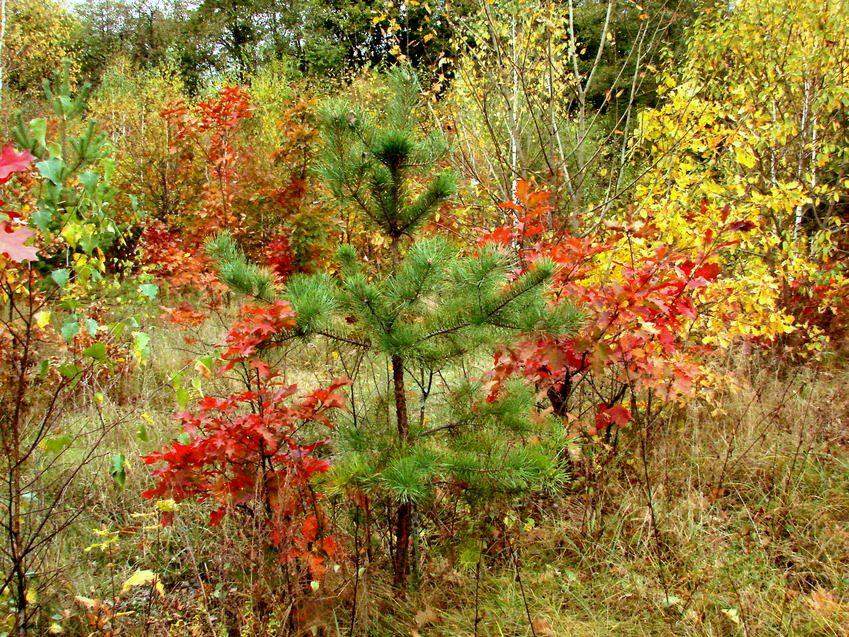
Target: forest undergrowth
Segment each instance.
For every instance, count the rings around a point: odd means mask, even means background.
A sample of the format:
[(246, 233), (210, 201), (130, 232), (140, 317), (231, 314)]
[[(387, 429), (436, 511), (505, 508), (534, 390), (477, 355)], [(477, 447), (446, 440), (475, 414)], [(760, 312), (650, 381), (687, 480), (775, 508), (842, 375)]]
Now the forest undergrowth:
[[(684, 407), (649, 435), (645, 449), (617, 458), (587, 458), (572, 449), (574, 473), (565, 492), (528, 504), (496, 523), (510, 529), (509, 544), (495, 532), (479, 560), (463, 555), (464, 546), (442, 548), (445, 538), (422, 534), (420, 553), (439, 552), (415, 565), (418, 591), (401, 600), (380, 568), (362, 575), (356, 591), (357, 625), (372, 635), (709, 635), (744, 634), (843, 635), (849, 618), (849, 607), (843, 601), (849, 564), (849, 442), (844, 425), (849, 405), (844, 389), (849, 372), (838, 365), (823, 369), (782, 365), (769, 356), (737, 353), (724, 362), (731, 382), (714, 408)], [(149, 480), (141, 456), (165, 442), (172, 417), (170, 403), (140, 402), (140, 421), (149, 435), (130, 430), (114, 434), (103, 453), (126, 453), (127, 489), (119, 489), (107, 473), (92, 471), (69, 497), (87, 509), (74, 534), (57, 547), (54, 559), (64, 595), (100, 599), (114, 594), (134, 631), (204, 634), (205, 626), (217, 626), (230, 607), (247, 604), (238, 591), (208, 584), (208, 574), (239, 558), (226, 550), (238, 529), (226, 523), (212, 528), (203, 526), (204, 512), (188, 503), (181, 504), (173, 525), (163, 528), (156, 522), (161, 511), (115, 515), (147, 508), (138, 493)], [(313, 593), (316, 606), (326, 609), (305, 627), (306, 634), (348, 634), (354, 590), (342, 577)], [(180, 371), (181, 335), (173, 333), (154, 358), (157, 362), (127, 394), (142, 396)], [(134, 574), (133, 563), (169, 575), (161, 581), (169, 592), (163, 597), (144, 587), (122, 594), (120, 585)], [(292, 370), (292, 381), (306, 381), (323, 355), (310, 352), (304, 368)]]
[(577, 635), (849, 636), (849, 172), (849, 6), (845, 0), (407, 0), (403, 2), (227, 0), (0, 0), (0, 636), (390, 637), (561, 637)]

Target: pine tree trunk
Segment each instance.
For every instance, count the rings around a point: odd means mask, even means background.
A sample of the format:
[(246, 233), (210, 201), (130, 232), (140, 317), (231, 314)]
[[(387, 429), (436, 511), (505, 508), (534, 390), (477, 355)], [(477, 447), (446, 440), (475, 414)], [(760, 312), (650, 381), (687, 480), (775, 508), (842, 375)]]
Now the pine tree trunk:
[[(401, 590), (406, 587), (409, 570), (409, 551), (412, 516), (412, 504), (408, 502), (402, 502), (398, 507), (396, 515), (395, 542), (395, 551), (393, 569), (393, 585)], [(407, 445), (409, 438), (409, 427), (404, 378), (403, 358), (396, 354), (391, 357), (397, 425), (398, 441), (402, 447)]]

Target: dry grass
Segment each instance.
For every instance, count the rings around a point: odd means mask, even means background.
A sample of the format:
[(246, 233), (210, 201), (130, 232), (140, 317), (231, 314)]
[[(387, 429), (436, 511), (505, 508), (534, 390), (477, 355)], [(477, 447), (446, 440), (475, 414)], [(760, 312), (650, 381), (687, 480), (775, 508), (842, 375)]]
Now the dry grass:
[[(845, 390), (849, 372), (842, 369), (784, 368), (750, 357), (724, 373), (722, 386), (709, 405), (699, 400), (669, 416), (651, 437), (644, 459), (635, 438), (629, 439), (593, 484), (575, 482), (569, 493), (547, 502), (530, 503), (515, 524), (516, 565), (495, 549), (482, 562), (477, 584), (474, 567), (461, 566), (449, 549), (428, 551), (418, 590), (403, 601), (391, 592), (377, 563), (359, 584), (360, 635), (473, 636), (477, 607), (479, 636), (558, 635), (848, 635), (849, 629), (849, 393)], [(150, 483), (139, 457), (174, 434), (172, 393), (161, 389), (188, 360), (180, 350), (179, 336), (158, 344), (151, 367), (135, 382), (135, 392), (127, 404), (106, 405), (106, 409), (137, 411), (131, 425), (111, 436), (105, 453), (122, 452), (128, 459), (127, 487), (117, 488), (104, 465), (93, 467), (74, 495), (89, 508), (81, 522), (56, 546), (55, 561), (65, 574), (59, 586), (68, 635), (86, 632), (74, 596), (109, 599), (128, 575), (140, 567), (162, 573), (167, 593), (149, 606), (149, 595), (128, 596), (122, 604), (128, 615), (120, 621), (128, 634), (224, 634), (221, 619), (227, 604), (243, 603), (251, 582), (234, 579), (234, 554), (227, 546), (228, 527), (209, 529), (198, 506), (183, 505), (177, 524), (165, 530), (157, 525), (155, 507), (138, 495)], [(351, 569), (343, 564), (335, 589), (316, 592), (324, 617), (314, 634), (348, 634)], [(146, 422), (147, 441), (137, 433)], [(113, 537), (106, 549), (96, 544)], [(311, 370), (297, 372), (308, 381)]]
[[(537, 620), (537, 634), (568, 635), (846, 635), (849, 628), (849, 457), (846, 424), (848, 402), (845, 371), (781, 370), (750, 362), (734, 371), (740, 389), (723, 391), (714, 407), (693, 406), (667, 422), (653, 438), (647, 464), (658, 531), (654, 533), (640, 458), (627, 455), (612, 465), (604, 482), (596, 485), (593, 524), (586, 524), (585, 503), (568, 496), (555, 508), (541, 511), (533, 532), (524, 534), (522, 576), (531, 618)], [(482, 583), (480, 635), (531, 634), (520, 589), (513, 571), (489, 573)], [(474, 611), (468, 604), (450, 604), (430, 635), (472, 635)], [(455, 600), (471, 599), (466, 585)]]

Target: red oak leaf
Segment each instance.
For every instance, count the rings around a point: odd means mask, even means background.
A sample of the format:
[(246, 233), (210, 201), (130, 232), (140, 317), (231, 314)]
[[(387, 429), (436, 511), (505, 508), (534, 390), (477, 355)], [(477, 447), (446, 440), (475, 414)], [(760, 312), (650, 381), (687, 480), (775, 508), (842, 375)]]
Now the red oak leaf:
[(0, 223), (0, 253), (5, 255), (15, 262), (33, 261), (37, 260), (37, 249), (33, 246), (24, 245), (26, 241), (33, 237), (33, 231), (25, 227), (15, 227), (8, 223)]
[(609, 407), (603, 404), (597, 405), (596, 424), (597, 429), (605, 428), (615, 424), (618, 427), (623, 427), (629, 423), (632, 416), (630, 410), (620, 405), (616, 405)]
[(9, 180), (12, 174), (23, 171), (29, 168), (34, 158), (28, 150), (24, 150), (19, 153), (15, 151), (13, 144), (7, 144), (0, 152), (0, 183), (4, 183)]

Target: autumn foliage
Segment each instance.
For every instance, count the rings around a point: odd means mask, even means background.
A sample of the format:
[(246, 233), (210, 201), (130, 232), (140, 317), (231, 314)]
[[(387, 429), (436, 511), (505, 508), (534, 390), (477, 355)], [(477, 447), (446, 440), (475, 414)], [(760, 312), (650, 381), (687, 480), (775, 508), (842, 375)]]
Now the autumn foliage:
[(297, 387), (287, 383), (261, 358), (281, 333), (294, 326), (294, 315), (286, 302), (279, 301), (265, 306), (246, 305), (226, 337), (221, 374), (237, 369), (246, 389), (221, 397), (205, 396), (199, 400), (194, 411), (177, 414), (184, 433), (167, 448), (145, 457), (145, 462), (159, 467), (153, 471), (157, 485), (143, 494), (146, 498), (172, 498), (177, 502), (190, 498), (213, 503), (210, 522), (216, 524), (227, 514), (259, 520), (270, 546), (277, 550), (281, 560), (303, 558), (315, 579), (323, 573), (323, 560), (336, 554), (335, 540), (323, 533), (324, 519), (317, 505), (319, 496), (309, 484), (313, 475), (327, 471), (329, 464), (320, 454), (333, 427), (329, 414), (345, 404), (339, 390), (346, 382), (340, 381), (296, 399)]
[(311, 124), (311, 104), (306, 100), (294, 101), (278, 116), (279, 143), (269, 149), (266, 140), (256, 139), (260, 123), (251, 95), (240, 85), (227, 85), (209, 97), (194, 103), (183, 99), (160, 112), (167, 134), (167, 159), (159, 176), (175, 206), (145, 223), (141, 243), (144, 261), (176, 289), (210, 292), (219, 291), (210, 261), (204, 251), (205, 242), (222, 230), (228, 231), (251, 257), (270, 267), (281, 280), (293, 272), (313, 268), (319, 255), (324, 226), (314, 210), (305, 210), (305, 203), (313, 188), (308, 171), (316, 133)]
[(0, 635), (446, 636), (620, 634), (843, 634), (849, 623), (848, 391), (849, 297), (849, 13), (846, 0), (513, 1), (413, 2), (206, 0), (195, 2), (10, 0), (0, 11), (0, 448)]
[[(666, 401), (680, 399), (693, 393), (712, 348), (700, 344), (696, 338), (705, 306), (699, 292), (718, 281), (721, 271), (718, 260), (722, 251), (736, 245), (738, 235), (751, 227), (726, 219), (722, 228), (706, 232), (699, 249), (684, 253), (661, 246), (642, 252), (639, 258), (620, 248), (630, 242), (651, 245), (654, 230), (651, 224), (608, 225), (605, 238), (587, 238), (548, 232), (549, 194), (520, 181), (516, 201), (501, 204), (512, 215), (512, 223), (485, 234), (483, 241), (493, 241), (518, 250), (521, 263), (528, 265), (541, 258), (549, 258), (559, 265), (554, 284), (554, 297), (574, 300), (585, 314), (584, 328), (576, 335), (565, 338), (541, 338), (522, 341), (496, 354), (493, 397), (503, 381), (518, 371), (546, 391), (554, 411), (592, 435), (623, 427), (632, 419), (632, 406), (650, 390)], [(587, 417), (570, 401), (579, 389), (594, 396), (595, 411)]]
[[(0, 221), (0, 255), (4, 255), (15, 262), (32, 261), (36, 259), (36, 248), (28, 244), (34, 236), (33, 232), (21, 223), (21, 215), (16, 211), (4, 211), (6, 219)], [(35, 158), (26, 150), (18, 152), (11, 144), (7, 144), (0, 152), (0, 184), (5, 184), (16, 174), (28, 170)], [(0, 205), (5, 204), (1, 200)]]

